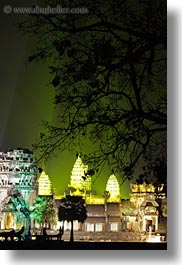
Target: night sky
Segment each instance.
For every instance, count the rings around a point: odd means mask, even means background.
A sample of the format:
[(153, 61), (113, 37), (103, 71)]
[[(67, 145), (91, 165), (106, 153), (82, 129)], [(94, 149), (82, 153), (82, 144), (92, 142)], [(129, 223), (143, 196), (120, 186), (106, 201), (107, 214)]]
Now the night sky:
[[(1, 0), (1, 14), (0, 18), (1, 30), (0, 69), (1, 74), (0, 103), (1, 108), (0, 117), (0, 150), (6, 150), (9, 148), (14, 148), (21, 147), (31, 149), (32, 144), (41, 131), (41, 121), (46, 120), (50, 121), (54, 119), (55, 114), (53, 101), (54, 97), (54, 89), (50, 84), (50, 78), (47, 65), (37, 64), (26, 64), (26, 57), (31, 54), (32, 47), (35, 45), (35, 40), (31, 39), (30, 36), (22, 36), (22, 34), (17, 28), (16, 23), (26, 16), (25, 15), (5, 14), (3, 12), (3, 6), (9, 5), (18, 6), (25, 6), (24, 1), (16, 1), (16, 5), (14, 1)], [(74, 163), (76, 159), (76, 155), (73, 153), (66, 152), (60, 154), (59, 157), (54, 158), (45, 165), (41, 165), (49, 175), (55, 189), (55, 194), (60, 194), (64, 192), (69, 181), (69, 177)], [(104, 191), (107, 180), (111, 173), (104, 170), (94, 183), (93, 188), (95, 190), (102, 195)], [(121, 188), (121, 197), (126, 198), (129, 192), (128, 183), (125, 183)], [(31, 4), (37, 4), (37, 1), (30, 1), (26, 1), (26, 6), (31, 6)]]

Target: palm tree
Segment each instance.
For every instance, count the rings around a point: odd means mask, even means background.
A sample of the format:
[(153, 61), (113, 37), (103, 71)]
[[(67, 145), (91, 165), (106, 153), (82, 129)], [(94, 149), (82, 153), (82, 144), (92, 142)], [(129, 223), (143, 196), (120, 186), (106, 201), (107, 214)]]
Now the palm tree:
[(34, 203), (31, 215), (35, 220), (37, 223), (41, 224), (42, 228), (45, 225), (49, 227), (52, 225), (55, 225), (57, 222), (57, 212), (55, 203), (52, 197), (46, 197), (42, 196), (44, 197), (37, 197), (34, 201)]
[(106, 227), (106, 231), (108, 231), (108, 221), (107, 206), (107, 202), (110, 196), (110, 195), (109, 191), (104, 191), (104, 196), (103, 194), (104, 199), (104, 203), (105, 213), (105, 217)]
[(39, 224), (41, 224), (42, 223), (43, 215), (44, 212), (46, 207), (46, 201), (44, 197), (36, 197), (34, 201), (33, 208), (31, 213), (31, 217), (33, 217), (35, 221)]
[(85, 202), (81, 196), (73, 196), (67, 195), (66, 198), (61, 199), (59, 209), (58, 215), (59, 221), (65, 221), (71, 222), (71, 223), (70, 242), (74, 242), (73, 229), (73, 221), (76, 220), (79, 222), (83, 223), (86, 219), (87, 218), (87, 214)]

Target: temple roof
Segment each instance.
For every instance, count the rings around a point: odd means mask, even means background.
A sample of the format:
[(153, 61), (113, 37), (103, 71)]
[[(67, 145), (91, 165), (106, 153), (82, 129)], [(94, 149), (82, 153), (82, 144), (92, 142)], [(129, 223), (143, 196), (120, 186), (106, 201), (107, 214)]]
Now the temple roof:
[(158, 207), (160, 205), (154, 200), (146, 200), (142, 202), (141, 207), (145, 207), (143, 208), (150, 206), (154, 207)]

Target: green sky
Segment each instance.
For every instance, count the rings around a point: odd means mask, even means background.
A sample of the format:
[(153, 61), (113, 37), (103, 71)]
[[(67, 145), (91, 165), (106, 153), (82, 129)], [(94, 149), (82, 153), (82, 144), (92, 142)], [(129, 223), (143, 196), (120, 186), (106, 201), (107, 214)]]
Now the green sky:
[[(51, 121), (54, 117), (55, 107), (53, 103), (54, 95), (54, 88), (49, 83), (49, 74), (46, 65), (35, 64), (29, 65), (25, 67), (25, 60), (22, 60), (18, 75), (17, 74), (16, 88), (9, 107), (9, 115), (5, 132), (4, 139), (10, 148), (22, 147), (26, 147), (30, 148), (35, 139), (39, 134), (41, 130), (41, 120), (47, 120)], [(76, 159), (75, 153), (65, 152), (56, 157), (52, 158), (46, 165), (39, 165), (45, 167), (46, 173), (49, 175), (57, 194), (63, 193), (67, 186), (72, 168)], [(93, 178), (94, 182), (92, 188), (101, 194), (103, 194), (107, 180), (111, 172), (103, 171), (99, 177), (95, 176)], [(127, 183), (121, 187), (121, 195), (125, 198), (128, 194)], [(25, 52), (25, 57), (29, 53)]]
[[(31, 48), (34, 44), (31, 38), (24, 37), (17, 31), (16, 22), (22, 19), (12, 14), (1, 14), (1, 25), (4, 25), (1, 29), (1, 45), (2, 49), (0, 51), (1, 58), (0, 67), (2, 75), (2, 79), (0, 93), (0, 101), (1, 107), (0, 120), (1, 124), (0, 137), (0, 145), (1, 149), (6, 148), (13, 148), (22, 147), (31, 149), (32, 144), (41, 131), (41, 120), (47, 120), (52, 121), (55, 116), (55, 107), (53, 103), (54, 95), (54, 89), (52, 85), (50, 85), (50, 78), (46, 63), (44, 65), (40, 64), (36, 64), (26, 65), (26, 58), (31, 52)], [(46, 165), (39, 165), (44, 167), (45, 171), (49, 175), (56, 193), (59, 194), (63, 193), (67, 186), (73, 165), (76, 159), (75, 153), (65, 152), (56, 157), (52, 158)], [(99, 177), (93, 176), (94, 181), (92, 189), (103, 195), (108, 177), (112, 174), (108, 171), (103, 171)], [(125, 183), (121, 188), (121, 196), (124, 198), (128, 197), (129, 189), (128, 183)], [(2, 0), (2, 4), (7, 5), (6, 1)], [(16, 6), (22, 1), (16, 1)], [(13, 1), (8, 1), (9, 5)]]

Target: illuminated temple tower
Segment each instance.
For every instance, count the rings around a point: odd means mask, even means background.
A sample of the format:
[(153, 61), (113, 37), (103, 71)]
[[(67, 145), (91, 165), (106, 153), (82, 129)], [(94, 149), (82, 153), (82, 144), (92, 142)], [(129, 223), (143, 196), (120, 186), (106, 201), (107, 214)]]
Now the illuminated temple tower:
[[(22, 224), (20, 225), (25, 225), (25, 224), (29, 218), (28, 214), (29, 208), (33, 203), (33, 201), (37, 194), (37, 188), (35, 166), (35, 160), (32, 152), (27, 149), (18, 149), (14, 150), (10, 150), (7, 152), (0, 152), (0, 228), (5, 228), (7, 229), (12, 228), (16, 228), (18, 225), (18, 219)], [(17, 196), (12, 196), (15, 194), (20, 194)]]
[(109, 178), (106, 185), (106, 191), (108, 191), (110, 195), (110, 198), (109, 196), (108, 202), (120, 202), (120, 190), (118, 181), (115, 175), (113, 173)]
[(38, 195), (41, 196), (51, 196), (52, 194), (52, 185), (48, 175), (46, 175), (44, 171), (42, 171), (40, 177), (38, 179)]
[(88, 168), (88, 166), (83, 164), (83, 163), (80, 156), (78, 156), (72, 170), (70, 178), (70, 186), (76, 189), (77, 190), (86, 191), (90, 191), (91, 189), (91, 177), (89, 177), (85, 178), (85, 173), (87, 172)]

